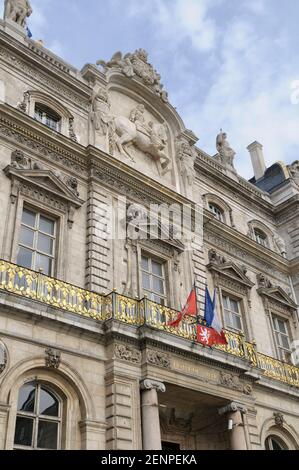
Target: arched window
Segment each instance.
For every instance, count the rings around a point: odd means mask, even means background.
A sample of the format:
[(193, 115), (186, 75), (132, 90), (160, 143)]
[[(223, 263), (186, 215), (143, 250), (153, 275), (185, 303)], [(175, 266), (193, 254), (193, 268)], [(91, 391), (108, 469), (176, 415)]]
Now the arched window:
[(261, 245), (265, 247), (268, 247), (268, 238), (266, 234), (261, 230), (257, 228), (255, 228), (254, 231), (254, 237), (256, 242)]
[(270, 435), (272, 436), (267, 437), (265, 444), (266, 451), (267, 450), (288, 450), (287, 446), (286, 445), (279, 437)]
[(19, 449), (32, 449), (54, 450), (60, 448), (61, 433), (62, 401), (57, 397), (55, 393), (46, 386), (41, 383), (33, 382), (28, 382), (22, 386), (19, 392), (14, 441), (14, 448)]
[(209, 206), (209, 210), (215, 215), (216, 219), (222, 222), (224, 222), (224, 213), (222, 209), (217, 205), (214, 203), (210, 202), (208, 206)]
[(36, 102), (35, 104), (34, 115), (35, 119), (44, 124), (50, 128), (58, 132), (60, 132), (61, 128), (61, 117), (57, 113), (47, 106), (43, 104)]

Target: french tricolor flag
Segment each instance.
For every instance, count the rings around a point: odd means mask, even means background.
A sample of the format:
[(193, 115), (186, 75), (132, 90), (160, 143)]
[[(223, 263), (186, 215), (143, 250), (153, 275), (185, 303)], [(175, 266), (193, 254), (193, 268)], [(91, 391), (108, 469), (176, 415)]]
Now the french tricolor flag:
[(216, 309), (216, 291), (214, 291), (214, 297), (212, 301), (208, 288), (206, 288), (205, 301), (205, 313), (204, 318), (206, 325), (197, 324), (197, 341), (205, 346), (213, 347), (213, 345), (220, 344), (226, 345), (227, 341), (224, 333), (223, 328), (219, 320)]

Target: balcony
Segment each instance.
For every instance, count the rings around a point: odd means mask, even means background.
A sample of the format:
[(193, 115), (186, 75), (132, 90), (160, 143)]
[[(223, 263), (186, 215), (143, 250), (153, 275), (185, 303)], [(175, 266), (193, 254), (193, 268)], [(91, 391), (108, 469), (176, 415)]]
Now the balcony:
[[(167, 326), (169, 322), (177, 317), (178, 312), (167, 307), (155, 303), (147, 299), (138, 300), (126, 297), (113, 292), (105, 296), (85, 290), (64, 282), (27, 269), (2, 260), (0, 260), (0, 290), (9, 292), (30, 299), (101, 322), (113, 319), (135, 326), (147, 325), (154, 329), (194, 342), (196, 341), (196, 327), (194, 323), (194, 317), (187, 317), (178, 329)], [(257, 352), (255, 345), (246, 341), (243, 335), (226, 331), (225, 334), (228, 342), (227, 346), (217, 346), (216, 348), (226, 353), (247, 361), (254, 368), (260, 369), (262, 376), (279, 381), (291, 386), (299, 388), (299, 368)]]

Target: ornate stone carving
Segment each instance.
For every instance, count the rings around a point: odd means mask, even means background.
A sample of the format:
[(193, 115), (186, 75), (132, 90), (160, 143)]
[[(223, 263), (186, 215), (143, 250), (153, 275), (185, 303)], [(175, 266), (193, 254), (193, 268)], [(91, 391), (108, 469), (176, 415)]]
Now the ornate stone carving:
[(110, 69), (118, 70), (129, 78), (135, 77), (135, 76), (139, 77), (146, 86), (150, 88), (152, 92), (161, 97), (164, 102), (168, 102), (168, 93), (163, 89), (163, 85), (161, 83), (161, 77), (148, 61), (148, 53), (143, 49), (139, 49), (132, 53), (128, 53), (123, 57), (122, 53), (120, 52), (115, 53), (110, 61), (107, 62), (100, 60), (96, 63), (104, 68), (105, 72)]
[(221, 264), (225, 264), (227, 260), (226, 259), (224, 256), (218, 254), (216, 250), (212, 249), (211, 249), (208, 254), (210, 263), (213, 263), (221, 265)]
[(50, 348), (49, 348), (45, 350), (45, 363), (46, 367), (54, 369), (58, 369), (60, 365), (61, 361), (61, 352), (57, 350)]
[(78, 142), (78, 139), (74, 130), (74, 118), (72, 117), (70, 118), (69, 119), (69, 136), (72, 141), (77, 142)]
[(26, 158), (23, 152), (19, 150), (16, 150), (12, 152), (11, 157), (11, 166), (17, 169), (26, 169), (30, 168), (30, 159)]
[(216, 138), (216, 147), (219, 154), (219, 159), (224, 165), (230, 167), (231, 169), (235, 169), (234, 168), (233, 164), (236, 153), (230, 146), (229, 142), (227, 140), (227, 134), (221, 131)]
[(5, 0), (4, 5), (4, 19), (8, 19), (12, 21), (17, 23), (20, 27), (26, 28), (27, 24), (26, 23), (26, 19), (31, 15), (33, 11), (30, 4), (29, 0)]
[(299, 187), (299, 161), (295, 161), (292, 165), (288, 166), (288, 168), (290, 175), (291, 178), (298, 187)]
[(168, 354), (164, 354), (157, 351), (156, 351), (151, 350), (147, 351), (147, 361), (152, 364), (158, 366), (166, 368), (170, 368), (171, 364), (169, 355)]
[(105, 88), (101, 87), (98, 91), (93, 93), (91, 97), (91, 120), (94, 126), (95, 130), (100, 132), (101, 135), (106, 136), (108, 131), (108, 128), (112, 121), (113, 117), (110, 112), (110, 102), (107, 90)]
[(23, 93), (23, 98), (22, 102), (18, 103), (17, 108), (24, 113), (27, 113), (28, 111), (28, 107), (29, 103), (30, 95), (28, 91), (27, 91)]
[(1, 375), (4, 371), (7, 365), (7, 350), (5, 345), (1, 340), (0, 342), (0, 373)]
[(272, 282), (262, 273), (259, 273), (257, 276), (258, 287), (263, 288), (272, 288), (273, 286)]
[(78, 180), (74, 177), (66, 177), (65, 179), (65, 183), (67, 187), (69, 187), (76, 196), (77, 197), (81, 196), (80, 195), (78, 189)]
[(187, 139), (183, 137), (176, 138), (176, 145), (177, 157), (179, 164), (179, 168), (183, 183), (186, 193), (188, 192), (188, 188), (192, 190), (194, 184), (195, 178), (195, 169), (194, 167), (197, 155), (195, 148), (189, 143)]
[(284, 424), (284, 416), (283, 414), (279, 412), (276, 412), (272, 415), (274, 416), (275, 424), (280, 427), (282, 427)]
[(284, 240), (279, 236), (275, 234), (273, 237), (274, 242), (279, 253), (284, 257), (286, 257), (286, 244)]
[(131, 347), (124, 345), (120, 344), (116, 344), (115, 347), (114, 352), (116, 357), (122, 360), (124, 360), (133, 363), (140, 363), (141, 361), (141, 352)]
[(165, 392), (166, 390), (166, 389), (165, 385), (161, 382), (149, 379), (146, 379), (142, 381), (140, 385), (142, 391), (143, 390), (148, 390), (155, 389), (160, 392)]
[(220, 373), (220, 377), (219, 384), (225, 387), (242, 392), (246, 395), (251, 395), (252, 393), (252, 386), (249, 384), (244, 384), (240, 381), (239, 377), (233, 374), (226, 372), (221, 371)]

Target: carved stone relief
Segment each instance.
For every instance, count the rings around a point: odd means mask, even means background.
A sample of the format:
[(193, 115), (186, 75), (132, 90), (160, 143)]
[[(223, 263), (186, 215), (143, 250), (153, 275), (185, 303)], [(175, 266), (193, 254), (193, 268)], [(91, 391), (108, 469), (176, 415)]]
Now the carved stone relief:
[(150, 351), (147, 351), (147, 361), (151, 364), (162, 367), (166, 368), (170, 368), (171, 367), (170, 356), (167, 354), (161, 353), (157, 351), (152, 350), (148, 350)]
[(141, 362), (141, 352), (132, 347), (120, 344), (116, 344), (114, 350), (115, 357), (122, 360), (136, 364)]
[(166, 91), (165, 91), (161, 82), (161, 77), (148, 61), (148, 53), (143, 49), (139, 49), (132, 53), (128, 53), (124, 57), (120, 51), (114, 54), (110, 61), (106, 62), (102, 60), (97, 61), (97, 65), (103, 66), (105, 73), (109, 70), (115, 70), (119, 71), (129, 78), (137, 77), (137, 78), (141, 79), (142, 83), (148, 87), (152, 92), (160, 97), (164, 102), (168, 102), (168, 96)]

